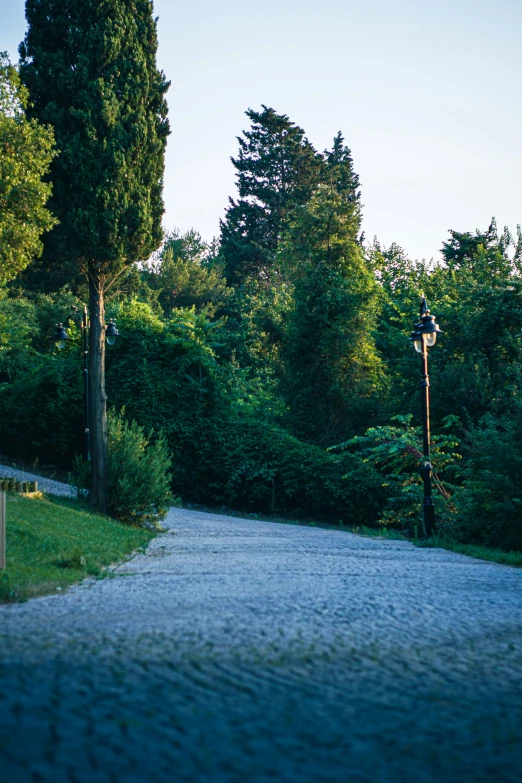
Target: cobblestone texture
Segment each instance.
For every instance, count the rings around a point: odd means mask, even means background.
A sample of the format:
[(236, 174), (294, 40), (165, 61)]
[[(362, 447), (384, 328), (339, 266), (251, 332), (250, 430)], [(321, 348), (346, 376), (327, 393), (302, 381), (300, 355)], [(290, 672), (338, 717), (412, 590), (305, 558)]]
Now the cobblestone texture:
[(168, 514), (167, 532), (154, 540), (146, 552), (116, 569), (112, 578), (84, 583), (66, 593), (0, 608), (0, 779), (1, 783), (195, 782), (404, 783), (497, 783), (522, 781), (522, 572), (440, 550), (418, 549), (408, 543), (368, 539), (337, 531), (281, 525), (175, 509)]

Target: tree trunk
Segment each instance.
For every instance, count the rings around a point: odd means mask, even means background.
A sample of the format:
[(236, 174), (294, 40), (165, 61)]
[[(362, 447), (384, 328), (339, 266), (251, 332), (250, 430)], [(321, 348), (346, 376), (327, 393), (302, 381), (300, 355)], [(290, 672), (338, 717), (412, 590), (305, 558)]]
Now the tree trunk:
[(90, 318), (89, 341), (90, 368), (89, 381), (91, 448), (92, 483), (92, 502), (95, 508), (104, 513), (107, 511), (108, 476), (107, 429), (107, 412), (105, 382), (105, 325), (104, 302), (104, 277), (90, 264), (89, 275), (89, 308)]

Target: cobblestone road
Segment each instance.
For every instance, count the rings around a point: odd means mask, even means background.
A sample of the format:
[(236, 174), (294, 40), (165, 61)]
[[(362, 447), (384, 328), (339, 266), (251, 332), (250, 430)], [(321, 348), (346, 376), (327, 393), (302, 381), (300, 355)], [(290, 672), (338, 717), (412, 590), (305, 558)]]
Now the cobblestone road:
[(168, 532), (154, 540), (146, 553), (117, 568), (112, 578), (84, 583), (66, 593), (0, 608), (0, 782), (7, 783), (189, 782), (260, 783), (268, 782), (469, 783), (522, 781), (522, 572), (439, 550), (418, 549), (406, 542), (366, 539), (341, 532), (252, 521), (177, 509), (168, 515)]

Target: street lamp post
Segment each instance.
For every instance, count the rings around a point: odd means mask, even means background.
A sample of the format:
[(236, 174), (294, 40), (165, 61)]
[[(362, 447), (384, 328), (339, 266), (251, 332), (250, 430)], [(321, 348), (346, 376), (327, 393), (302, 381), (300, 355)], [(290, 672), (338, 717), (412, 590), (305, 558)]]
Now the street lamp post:
[[(84, 388), (84, 426), (83, 457), (84, 461), (90, 461), (90, 417), (89, 394), (89, 364), (88, 331), (89, 325), (87, 308), (85, 304), (81, 313), (77, 307), (73, 305), (73, 311), (68, 317), (64, 323), (66, 324), (75, 318), (79, 319), (82, 336), (83, 374)], [(63, 323), (56, 324), (54, 339), (59, 350), (64, 348), (69, 338), (65, 327)], [(105, 327), (106, 340), (109, 345), (114, 345), (116, 338), (119, 334), (114, 321), (112, 320)]]
[(415, 325), (411, 337), (416, 351), (422, 355), (422, 373), (421, 390), (423, 421), (423, 463), (421, 469), (424, 485), (423, 514), (425, 533), (429, 538), (433, 534), (435, 519), (431, 477), (432, 477), (432, 468), (430, 454), (430, 398), (429, 391), (430, 387), (428, 369), (428, 348), (435, 346), (437, 335), (442, 333), (433, 315), (431, 315), (427, 305), (426, 298), (422, 297), (420, 307), (420, 320)]

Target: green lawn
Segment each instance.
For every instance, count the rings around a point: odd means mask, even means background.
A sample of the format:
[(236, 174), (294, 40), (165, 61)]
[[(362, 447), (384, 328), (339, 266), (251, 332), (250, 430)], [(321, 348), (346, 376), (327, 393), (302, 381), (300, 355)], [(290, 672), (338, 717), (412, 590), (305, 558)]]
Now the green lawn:
[(6, 522), (7, 538), (7, 570), (0, 573), (0, 602), (19, 600), (54, 592), (88, 576), (104, 576), (103, 568), (123, 559), (134, 551), (146, 546), (155, 534), (140, 528), (130, 526), (96, 513), (77, 501), (54, 498), (35, 499), (8, 494)]

